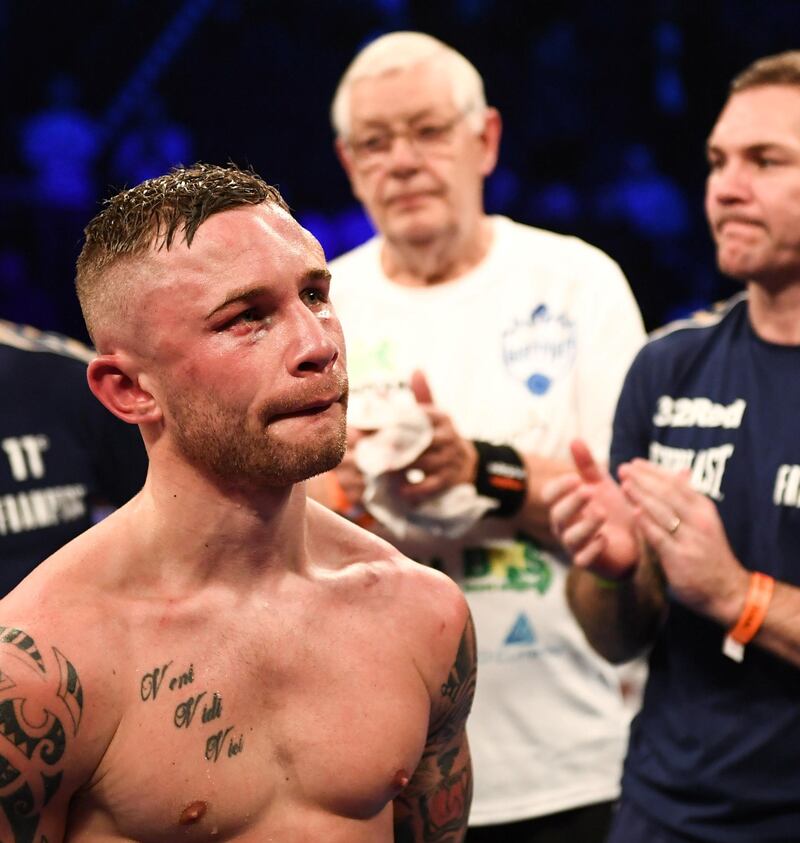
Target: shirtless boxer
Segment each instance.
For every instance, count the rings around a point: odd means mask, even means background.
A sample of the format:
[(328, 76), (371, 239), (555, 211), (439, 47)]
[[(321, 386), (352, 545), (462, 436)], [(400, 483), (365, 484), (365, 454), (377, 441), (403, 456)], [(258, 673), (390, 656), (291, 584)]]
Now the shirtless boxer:
[(87, 325), (100, 355), (88, 366), (90, 387), (116, 416), (139, 425), (151, 462), (143, 491), (113, 515), (54, 554), (0, 604), (0, 838), (4, 843), (234, 841), (245, 843), (365, 843), (463, 840), (471, 792), (471, 770), (464, 728), (475, 682), (474, 639), (465, 603), (456, 584), (309, 501), (301, 480), (337, 465), (343, 454), (347, 389), (342, 332), (328, 300), (328, 274), (320, 245), (292, 219), (278, 193), (250, 172), (200, 165), (157, 178), (116, 196), (90, 224), (78, 265), (77, 286)]

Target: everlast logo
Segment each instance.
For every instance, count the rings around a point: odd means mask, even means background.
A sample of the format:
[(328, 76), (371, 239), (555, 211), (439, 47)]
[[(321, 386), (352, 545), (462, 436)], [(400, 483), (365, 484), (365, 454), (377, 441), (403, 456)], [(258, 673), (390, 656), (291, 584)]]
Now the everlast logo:
[(675, 473), (688, 468), (691, 472), (691, 483), (694, 488), (715, 500), (722, 500), (721, 486), (727, 461), (734, 452), (734, 446), (730, 444), (699, 450), (676, 448), (652, 442), (649, 449), (649, 461), (662, 465), (667, 470)]

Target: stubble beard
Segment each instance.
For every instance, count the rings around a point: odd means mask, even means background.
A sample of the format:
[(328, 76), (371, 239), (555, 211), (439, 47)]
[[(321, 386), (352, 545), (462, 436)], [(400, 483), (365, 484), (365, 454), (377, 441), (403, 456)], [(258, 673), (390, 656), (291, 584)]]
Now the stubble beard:
[(170, 400), (170, 409), (174, 424), (174, 439), (183, 456), (202, 471), (225, 484), (255, 488), (279, 488), (286, 487), (332, 469), (340, 463), (346, 450), (346, 422), (347, 388), (345, 383), (342, 404), (341, 422), (334, 431), (312, 441), (288, 441), (270, 432), (268, 418), (283, 411), (272, 407), (264, 408), (259, 415), (259, 425), (228, 407), (212, 406), (207, 402)]
[(721, 273), (732, 279), (739, 281), (746, 281), (748, 277), (748, 271), (749, 265), (752, 261), (749, 251), (740, 243), (731, 244), (721, 241), (716, 241), (716, 249), (717, 267)]

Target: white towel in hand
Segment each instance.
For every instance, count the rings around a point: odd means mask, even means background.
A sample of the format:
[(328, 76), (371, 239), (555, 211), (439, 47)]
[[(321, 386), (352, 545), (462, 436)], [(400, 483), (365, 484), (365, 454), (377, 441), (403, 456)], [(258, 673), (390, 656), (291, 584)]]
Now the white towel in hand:
[[(373, 407), (377, 415), (361, 421), (365, 429), (380, 428), (357, 442), (354, 455), (356, 463), (365, 476), (366, 486), (362, 504), (377, 520), (390, 529), (398, 539), (406, 538), (411, 525), (434, 535), (454, 538), (463, 534), (487, 512), (498, 505), (495, 500), (478, 494), (472, 484), (466, 483), (455, 486), (420, 503), (411, 504), (397, 494), (396, 485), (405, 477), (395, 474), (414, 462), (431, 443), (433, 434), (432, 426), (425, 412), (418, 405), (395, 402), (391, 409), (391, 421), (387, 422), (386, 408)], [(375, 424), (379, 417), (382, 425)]]

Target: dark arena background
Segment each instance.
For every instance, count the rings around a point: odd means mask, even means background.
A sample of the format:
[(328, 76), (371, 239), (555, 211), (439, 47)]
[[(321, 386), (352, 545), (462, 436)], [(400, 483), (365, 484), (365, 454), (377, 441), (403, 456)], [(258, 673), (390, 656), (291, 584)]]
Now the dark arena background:
[(608, 251), (627, 272), (649, 330), (738, 289), (716, 272), (702, 209), (705, 138), (723, 102), (729, 79), (755, 57), (800, 46), (800, 3), (795, 0), (559, 0), (329, 0), (262, 0), (118, 0), (62, 2), (0, 0), (0, 59), (3, 109), (0, 166), (0, 317), (87, 338), (73, 293), (73, 269), (84, 225), (112, 191), (194, 160), (250, 166), (280, 188), (302, 223), (314, 232), (331, 258), (367, 238), (370, 230), (335, 159), (327, 110), (338, 79), (358, 47), (376, 35), (396, 29), (423, 30), (444, 39), (472, 60), (484, 77), (489, 102), (501, 110), (505, 127), (499, 167), (487, 186), (487, 209), (534, 225), (578, 235)]

